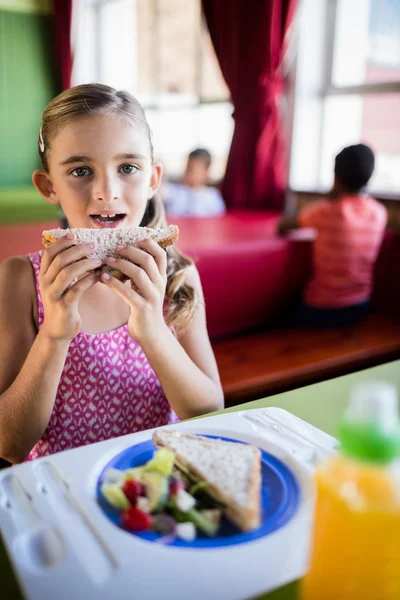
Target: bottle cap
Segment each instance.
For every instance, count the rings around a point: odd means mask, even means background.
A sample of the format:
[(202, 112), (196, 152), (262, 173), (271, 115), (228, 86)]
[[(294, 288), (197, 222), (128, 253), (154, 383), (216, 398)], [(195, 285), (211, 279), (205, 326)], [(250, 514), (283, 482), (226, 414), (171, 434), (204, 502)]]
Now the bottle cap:
[(382, 463), (390, 462), (400, 455), (400, 423), (398, 413), (396, 388), (392, 385), (385, 382), (373, 381), (365, 381), (354, 388), (351, 393), (349, 405), (339, 426), (339, 437), (344, 453), (357, 459)]

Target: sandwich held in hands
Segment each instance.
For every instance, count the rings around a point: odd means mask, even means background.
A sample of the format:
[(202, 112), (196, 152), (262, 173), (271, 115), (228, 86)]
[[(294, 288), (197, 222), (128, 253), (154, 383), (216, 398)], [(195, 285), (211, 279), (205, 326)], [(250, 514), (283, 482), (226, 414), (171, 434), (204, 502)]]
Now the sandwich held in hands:
[(118, 249), (128, 246), (137, 247), (138, 242), (148, 239), (152, 239), (162, 248), (166, 248), (172, 245), (178, 240), (179, 234), (178, 226), (174, 225), (170, 225), (167, 229), (154, 229), (147, 227), (106, 228), (102, 229), (86, 228), (56, 229), (43, 231), (42, 236), (42, 242), (45, 248), (48, 248), (59, 239), (70, 233), (74, 233), (77, 244), (86, 244), (93, 243), (95, 246), (92, 252), (88, 254), (87, 258), (97, 258), (101, 260), (102, 264), (102, 271), (106, 272), (120, 280), (127, 279), (120, 271), (105, 264), (107, 258), (118, 256)]

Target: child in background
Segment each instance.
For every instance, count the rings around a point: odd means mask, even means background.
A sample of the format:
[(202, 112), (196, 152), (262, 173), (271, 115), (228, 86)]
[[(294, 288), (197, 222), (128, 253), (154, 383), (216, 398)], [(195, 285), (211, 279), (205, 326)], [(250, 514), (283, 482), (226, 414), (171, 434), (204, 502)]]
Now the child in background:
[(366, 194), (364, 189), (373, 173), (375, 160), (372, 150), (367, 145), (359, 144), (344, 148), (335, 158), (334, 185), (328, 199), (316, 202), (301, 210), (297, 218), (284, 220), (280, 223), (279, 230), (282, 234), (299, 227), (311, 228), (317, 231), (313, 249), (313, 275), (306, 288), (303, 301), (290, 321), (297, 325), (322, 327), (349, 324), (359, 321), (368, 310), (373, 283), (373, 275), (374, 265), (379, 251), (387, 221), (387, 212), (384, 206)]
[(220, 215), (225, 212), (225, 205), (219, 190), (214, 187), (208, 186), (209, 178), (209, 172), (211, 164), (211, 154), (205, 149), (199, 148), (192, 151), (189, 155), (187, 161), (186, 170), (180, 183), (174, 183), (168, 182), (163, 185), (162, 194), (166, 209), (168, 215), (183, 216), (206, 217)]
[[(151, 240), (142, 241), (140, 248), (120, 248), (120, 257), (108, 261), (136, 284), (134, 288), (100, 272), (98, 261), (86, 258), (91, 248), (76, 244), (70, 233), (48, 249), (25, 257), (13, 257), (0, 264), (0, 329), (2, 333), (0, 352), (0, 456), (13, 464), (59, 451), (166, 424), (178, 418), (184, 419), (222, 408), (223, 397), (216, 364), (207, 333), (201, 284), (193, 263), (172, 247), (167, 253)], [(141, 106), (131, 95), (100, 84), (88, 84), (69, 89), (54, 99), (44, 111), (39, 138), (39, 152), (43, 168), (33, 173), (33, 182), (45, 200), (61, 206), (72, 228), (103, 228), (99, 215), (116, 214), (114, 226), (166, 226), (162, 203), (157, 197), (163, 170), (154, 160), (148, 124)]]

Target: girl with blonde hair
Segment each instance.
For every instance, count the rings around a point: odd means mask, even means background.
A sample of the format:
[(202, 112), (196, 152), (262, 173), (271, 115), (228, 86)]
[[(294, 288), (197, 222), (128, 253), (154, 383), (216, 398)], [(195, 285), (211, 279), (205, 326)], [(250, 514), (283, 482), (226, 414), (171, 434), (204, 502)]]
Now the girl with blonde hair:
[[(125, 284), (99, 269), (100, 264), (88, 256), (92, 248), (77, 244), (71, 232), (46, 250), (23, 257), (13, 257), (0, 264), (0, 329), (3, 335), (0, 350), (0, 456), (14, 464), (56, 452), (188, 418), (222, 408), (223, 398), (216, 364), (207, 333), (203, 295), (197, 271), (192, 262), (175, 248), (169, 248), (167, 253), (151, 240), (142, 241), (139, 248), (120, 248), (118, 257), (110, 260), (110, 265), (123, 273), (134, 285)], [(101, 84), (87, 84), (66, 90), (50, 102), (43, 114), (38, 143), (42, 168), (33, 173), (33, 183), (47, 201), (61, 206), (72, 228), (134, 227), (141, 225), (152, 227), (166, 226), (163, 206), (157, 194), (162, 179), (162, 167), (154, 159), (149, 127), (140, 104), (129, 94)]]

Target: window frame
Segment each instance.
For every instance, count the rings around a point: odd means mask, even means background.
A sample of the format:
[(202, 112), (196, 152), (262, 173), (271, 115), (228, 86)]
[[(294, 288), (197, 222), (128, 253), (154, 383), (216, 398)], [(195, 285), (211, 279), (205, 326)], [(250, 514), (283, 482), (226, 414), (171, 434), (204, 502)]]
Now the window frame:
[[(339, 24), (337, 19), (338, 7), (340, 0), (325, 0), (324, 17), (320, 23), (323, 31), (324, 40), (320, 68), (322, 73), (318, 85), (314, 88), (315, 97), (320, 101), (320, 112), (318, 128), (319, 132), (315, 140), (317, 145), (315, 179), (315, 185), (302, 185), (296, 180), (290, 188), (297, 193), (318, 194), (327, 192), (320, 180), (323, 156), (322, 157), (324, 128), (326, 127), (326, 101), (332, 97), (342, 97), (358, 95), (362, 97), (378, 94), (400, 94), (400, 80), (350, 85), (338, 85), (333, 82), (333, 77), (335, 42)], [(298, 71), (299, 57), (300, 52), (296, 51), (295, 58), (290, 68), (290, 75), (289, 79), (292, 83), (292, 88), (288, 88), (288, 97), (293, 99), (290, 103), (290, 126), (289, 141), (290, 145), (289, 160), (289, 182), (295, 169), (293, 161), (298, 160), (298, 153), (299, 139), (295, 140), (297, 123), (296, 116), (302, 83), (299, 79)], [(375, 197), (391, 200), (400, 200), (400, 193), (374, 188), (373, 193)], [(299, 16), (307, 0), (300, 0), (297, 24), (301, 22)], [(296, 34), (301, 36), (300, 29)], [(300, 40), (296, 40), (297, 47)]]
[[(195, 92), (189, 101), (176, 103), (172, 102), (165, 103), (162, 99), (168, 96), (169, 100), (173, 100), (175, 94), (168, 94), (164, 92), (159, 92), (149, 93), (150, 100), (145, 100), (141, 102), (144, 110), (158, 111), (167, 108), (170, 110), (180, 110), (183, 108), (197, 108), (204, 105), (213, 105), (231, 103), (231, 99), (229, 95), (224, 99), (218, 98), (204, 98), (202, 95), (202, 87), (201, 82), (203, 61), (202, 44), (202, 35), (207, 31), (207, 27), (204, 15), (201, 9), (201, 4), (199, 1), (200, 21), (199, 33), (196, 37), (196, 65)], [(113, 4), (119, 0), (85, 0), (88, 4), (93, 5), (96, 35), (96, 63), (95, 68), (97, 80), (101, 80), (102, 71), (99, 59), (101, 55), (100, 49), (101, 39), (101, 8), (106, 5)], [(159, 37), (157, 28), (160, 21), (159, 16), (159, 7), (158, 0), (151, 0), (151, 8), (153, 15), (154, 28), (153, 33), (153, 43), (156, 48)], [(153, 73), (155, 89), (160, 88), (159, 64), (157, 58), (160, 52), (154, 52)], [(176, 98), (184, 95), (182, 94), (176, 94)], [(135, 4), (137, 0), (132, 0)]]
[(382, 93), (400, 93), (400, 80), (396, 81), (392, 81), (340, 86), (334, 84), (332, 80), (334, 56), (336, 34), (338, 25), (337, 18), (337, 8), (340, 0), (328, 0), (326, 30), (327, 34), (326, 51), (326, 72), (324, 97), (343, 95), (364, 95)]

